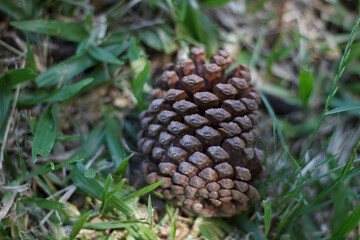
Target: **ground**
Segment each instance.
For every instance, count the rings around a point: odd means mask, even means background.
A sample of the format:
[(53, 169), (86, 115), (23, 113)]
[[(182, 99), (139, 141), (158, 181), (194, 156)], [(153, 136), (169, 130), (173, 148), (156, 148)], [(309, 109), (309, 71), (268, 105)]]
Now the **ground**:
[[(7, 239), (265, 239), (359, 239), (360, 233), (359, 179), (360, 99), (359, 68), (358, 1), (283, 0), (233, 1), (207, 0), (89, 1), (85, 0), (19, 1), (0, 0), (0, 128), (1, 154), (0, 167), (1, 181), (0, 238)], [(153, 193), (146, 195), (158, 186), (154, 185), (137, 191), (128, 184), (126, 169), (128, 159), (136, 150), (137, 133), (140, 128), (138, 118), (139, 112), (148, 104), (147, 95), (152, 88), (152, 81), (159, 75), (166, 64), (188, 55), (190, 46), (204, 47), (209, 56), (219, 49), (225, 49), (240, 62), (250, 65), (253, 82), (262, 94), (261, 144), (266, 152), (264, 164), (267, 174), (255, 184), (262, 198), (242, 214), (229, 218), (215, 218), (187, 217), (178, 210), (167, 205), (161, 210), (152, 207), (158, 205)]]

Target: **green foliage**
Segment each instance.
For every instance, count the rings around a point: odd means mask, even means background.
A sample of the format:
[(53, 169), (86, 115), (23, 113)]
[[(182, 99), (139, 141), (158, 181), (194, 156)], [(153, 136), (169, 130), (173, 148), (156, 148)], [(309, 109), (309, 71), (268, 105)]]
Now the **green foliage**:
[(76, 42), (80, 42), (89, 35), (85, 28), (82, 24), (71, 22), (66, 22), (50, 20), (29, 20), (27, 21), (20, 21), (12, 22), (11, 25), (21, 30), (39, 33), (47, 34), (52, 36), (61, 38), (67, 40)]
[(270, 199), (266, 199), (268, 200), (263, 201), (264, 207), (264, 222), (265, 230), (264, 236), (265, 238), (268, 234), (270, 229), (271, 221), (272, 212), (271, 211), (271, 204)]
[(74, 227), (71, 232), (69, 239), (71, 239), (71, 240), (76, 238), (76, 236), (84, 226), (85, 223), (91, 212), (92, 211), (89, 211), (87, 212), (81, 216), (79, 220), (76, 223)]
[(114, 159), (114, 167), (117, 169), (125, 160), (127, 154), (120, 135), (121, 133), (121, 125), (117, 118), (114, 114), (115, 112), (111, 110), (109, 110), (105, 113), (106, 135), (106, 139), (109, 150), (111, 154)]
[(39, 198), (25, 198), (21, 199), (22, 203), (32, 205), (34, 205), (41, 208), (47, 209), (51, 209), (60, 210), (65, 209), (69, 207), (69, 205), (64, 204), (57, 201), (48, 200)]
[[(159, 223), (155, 223), (156, 216), (153, 211), (156, 201), (150, 193), (163, 182), (159, 182), (136, 191), (126, 183), (128, 160), (135, 155), (128, 152), (136, 141), (137, 127), (132, 122), (138, 115), (127, 106), (112, 104), (119, 99), (135, 103), (129, 91), (133, 94), (141, 111), (146, 107), (146, 93), (151, 90), (149, 78), (158, 65), (149, 63), (152, 55), (167, 54), (174, 56), (176, 50), (183, 48), (186, 56), (190, 46), (205, 47), (209, 56), (225, 44), (233, 44), (223, 37), (230, 31), (236, 36), (235, 45), (242, 48), (237, 55), (238, 60), (227, 71), (245, 61), (261, 80), (261, 97), (273, 124), (274, 152), (266, 145), (268, 151), (265, 165), (269, 166), (268, 176), (258, 184), (261, 195), (268, 198), (261, 204), (250, 205), (250, 211), (227, 220), (216, 218), (209, 219), (197, 218), (188, 220), (204, 239), (225, 239), (228, 235), (239, 240), (245, 233), (249, 239), (315, 239), (320, 231), (313, 215), (326, 209), (332, 216), (328, 239), (345, 239), (360, 222), (360, 207), (355, 204), (358, 196), (352, 187), (356, 185), (355, 177), (359, 174), (357, 154), (360, 142), (354, 149), (353, 155), (344, 162), (339, 162), (343, 152), (325, 152), (336, 137), (336, 129), (322, 141), (316, 140), (321, 125), (336, 114), (341, 113), (338, 123), (344, 118), (359, 117), (359, 103), (356, 97), (360, 91), (360, 85), (355, 81), (359, 70), (360, 47), (356, 42), (355, 34), (360, 21), (358, 17), (350, 35), (342, 33), (350, 30), (347, 10), (336, 2), (339, 18), (329, 19), (327, 24), (335, 24), (342, 32), (312, 45), (316, 54), (303, 46), (310, 42), (302, 31), (283, 28), (278, 32), (268, 26), (274, 22), (272, 11), (259, 20), (256, 14), (266, 6), (267, 0), (246, 1), (246, 14), (240, 16), (241, 24), (249, 17), (256, 20), (256, 45), (246, 41), (250, 39), (232, 31), (219, 14), (215, 19), (210, 13), (232, 1), (207, 0), (203, 1), (190, 0), (120, 1), (112, 6), (98, 10), (92, 1), (12, 1), (0, 0), (0, 7), (5, 19), (10, 19), (14, 36), (19, 36), (24, 54), (20, 59), (27, 67), (18, 68), (17, 61), (13, 68), (9, 63), (0, 79), (0, 129), (1, 143), (6, 145), (2, 154), (6, 184), (2, 191), (2, 206), (11, 202), (11, 196), (18, 191), (13, 200), (12, 217), (2, 218), (0, 225), (0, 239), (65, 239), (64, 228), (73, 227), (68, 239), (75, 239), (82, 229), (94, 229), (101, 240), (111, 228), (126, 233), (126, 239), (158, 239), (159, 227), (168, 226), (170, 239), (176, 239), (178, 218), (174, 208), (167, 206), (168, 212)], [(103, 87), (117, 92), (107, 92), (97, 111), (100, 117), (86, 126), (66, 110), (80, 101)], [(312, 57), (331, 52), (334, 44), (340, 48), (345, 47), (335, 78), (329, 92), (328, 85), (333, 70), (328, 65), (324, 73), (313, 61)], [(278, 116), (266, 93), (275, 96), (297, 108), (306, 107), (306, 117), (295, 124), (291, 118)], [(295, 82), (296, 90), (284, 87), (283, 80), (275, 74), (273, 68), (287, 61), (297, 61)], [(74, 49), (61, 60), (53, 62), (55, 56), (46, 54), (56, 50), (58, 38), (72, 42)], [(29, 228), (27, 219), (43, 224), (49, 233), (40, 232), (45, 228)], [(138, 203), (139, 197), (148, 193), (147, 209)], [(312, 135), (296, 154), (298, 140)], [(68, 155), (59, 157), (56, 151), (71, 148)], [(34, 195), (23, 195), (20, 187), (28, 188), (27, 183), (32, 187), (28, 191)], [(69, 115), (66, 130), (61, 128), (64, 115)], [(12, 101), (16, 106), (15, 116), (10, 116)], [(138, 217), (134, 211), (146, 212), (148, 217)], [(139, 14), (133, 23), (134, 14), (145, 9), (147, 14)], [(346, 67), (349, 76), (340, 83)], [(323, 112), (319, 115), (316, 108), (323, 103)], [(83, 199), (81, 204), (71, 204), (73, 199)], [(9, 141), (4, 140), (5, 129), (9, 131)], [(42, 156), (45, 163), (36, 162), (38, 154)], [(310, 147), (320, 145), (315, 153)], [(259, 68), (266, 68), (267, 72), (263, 75)], [(124, 113), (134, 115), (123, 119)], [(293, 59), (294, 51), (300, 59)], [(85, 111), (81, 119), (89, 117)], [(311, 71), (304, 70), (307, 65)], [(277, 150), (278, 141), (281, 149)]]
[(111, 53), (106, 50), (99, 47), (93, 46), (89, 49), (89, 54), (95, 59), (101, 62), (106, 62), (110, 64), (122, 65), (123, 63), (121, 60), (117, 59), (118, 58)]
[(309, 98), (313, 88), (313, 76), (311, 72), (303, 69), (300, 73), (299, 76), (299, 95), (304, 105), (307, 105), (308, 101)]
[(56, 104), (51, 104), (45, 111), (41, 116), (35, 132), (32, 150), (32, 159), (36, 163), (38, 154), (45, 157), (49, 155), (53, 148), (55, 141), (57, 128), (56, 127), (56, 119), (57, 109)]
[(134, 82), (132, 87), (134, 94), (134, 95), (136, 98), (137, 99), (140, 110), (144, 110), (145, 109), (145, 105), (143, 101), (143, 91), (144, 85), (148, 75), (150, 68), (151, 62), (149, 61), (147, 61), (145, 66), (144, 68), (139, 74), (136, 78)]
[(62, 62), (51, 67), (46, 71), (34, 79), (36, 83), (39, 88), (46, 87), (53, 87), (57, 85), (61, 82), (67, 83), (71, 81), (73, 77), (81, 73), (87, 69), (95, 65), (96, 61), (88, 55), (86, 54), (80, 56), (74, 56), (69, 58)]

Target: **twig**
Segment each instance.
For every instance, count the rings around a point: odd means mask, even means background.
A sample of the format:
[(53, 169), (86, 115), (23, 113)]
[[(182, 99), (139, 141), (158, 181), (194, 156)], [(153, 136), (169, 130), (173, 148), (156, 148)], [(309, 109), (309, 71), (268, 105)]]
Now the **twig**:
[[(54, 194), (48, 197), (47, 199), (50, 199), (66, 190), (65, 194), (60, 198), (58, 202), (64, 203), (66, 201), (70, 198), (75, 191), (77, 187), (75, 184), (69, 186), (63, 190), (61, 190)], [(101, 155), (104, 149), (104, 146), (101, 146), (99, 150), (96, 153), (93, 158), (89, 160), (85, 167), (87, 169), (91, 166), (94, 161)], [(45, 223), (54, 212), (56, 210), (52, 210), (41, 220), (40, 225), (41, 226), (43, 226)]]
[(197, 217), (196, 220), (195, 220), (193, 225), (188, 236), (187, 236), (186, 240), (194, 238), (194, 237), (199, 235), (200, 230), (199, 227), (203, 221), (203, 218), (201, 217)]
[(6, 48), (14, 53), (18, 55), (23, 55), (23, 52), (22, 52), (15, 48), (5, 42), (1, 40), (0, 41), (0, 45)]
[[(77, 187), (75, 186), (77, 185), (70, 185), (68, 188), (68, 189), (64, 195), (60, 198), (58, 202), (64, 203), (66, 201), (70, 198), (75, 191)], [(40, 225), (41, 226), (43, 226), (48, 219), (54, 212), (56, 210), (52, 210), (41, 220)]]
[(4, 192), (13, 192), (17, 193), (18, 192), (22, 192), (27, 191), (30, 186), (28, 183), (25, 184), (17, 186), (4, 186), (0, 188), (1, 191)]
[(72, 185), (69, 186), (65, 188), (60, 190), (46, 198), (48, 200), (52, 199), (57, 196), (63, 193), (64, 192), (68, 191), (70, 187), (74, 186)]
[(11, 120), (15, 110), (17, 101), (19, 94), (20, 88), (20, 84), (18, 84), (16, 88), (16, 90), (14, 98), (10, 115), (8, 120), (7, 123), (4, 136), (2, 145), (0, 153), (0, 172), (2, 172), (4, 156), (4, 153), (8, 136), (8, 135), (10, 128)]
[(99, 149), (95, 154), (93, 158), (88, 161), (85, 166), (86, 169), (88, 169), (92, 164), (102, 153), (105, 147), (102, 145)]
[(3, 207), (0, 211), (0, 223), (2, 219), (5, 218), (13, 203), (16, 195), (17, 193), (18, 192), (13, 192), (13, 194), (12, 194), (10, 199), (8, 200), (10, 201), (5, 202), (4, 206)]

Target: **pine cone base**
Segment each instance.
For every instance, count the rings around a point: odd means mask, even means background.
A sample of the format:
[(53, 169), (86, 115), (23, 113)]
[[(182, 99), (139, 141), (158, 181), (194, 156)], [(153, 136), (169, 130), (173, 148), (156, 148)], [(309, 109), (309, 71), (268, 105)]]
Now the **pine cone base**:
[(260, 197), (257, 191), (251, 184), (262, 172), (263, 151), (255, 147), (255, 141), (259, 134), (256, 128), (260, 118), (258, 107), (261, 101), (259, 94), (250, 82), (251, 78), (248, 66), (242, 64), (229, 72), (225, 71), (236, 61), (227, 52), (221, 51), (211, 58), (211, 63), (205, 63), (205, 53), (202, 49), (192, 48), (192, 59), (182, 59), (175, 65), (169, 65), (167, 69), (155, 83), (156, 88), (151, 92), (150, 96), (152, 101), (148, 108), (140, 114), (140, 119), (142, 130), (139, 134), (138, 148), (140, 152), (148, 155), (150, 160), (143, 162), (141, 168), (146, 181), (149, 185), (161, 180), (165, 180), (156, 191), (163, 194), (169, 204), (179, 207), (186, 214), (191, 216), (200, 215), (206, 217), (228, 217), (246, 210), (250, 201), (257, 201)]

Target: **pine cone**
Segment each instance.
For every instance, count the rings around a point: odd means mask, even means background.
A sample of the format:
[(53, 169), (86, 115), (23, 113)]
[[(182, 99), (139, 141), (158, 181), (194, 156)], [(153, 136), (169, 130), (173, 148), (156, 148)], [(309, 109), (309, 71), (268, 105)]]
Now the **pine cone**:
[(206, 217), (228, 217), (246, 210), (248, 201), (259, 201), (259, 193), (250, 183), (261, 175), (264, 152), (253, 146), (259, 134), (256, 126), (259, 121), (260, 114), (257, 110), (261, 100), (257, 91), (250, 82), (249, 66), (242, 64), (227, 74), (226, 70), (235, 61), (226, 51), (221, 51), (211, 58), (211, 64), (205, 63), (205, 51), (196, 47), (191, 50), (192, 59), (181, 59), (176, 65), (169, 65), (167, 69), (155, 83), (156, 89), (151, 92), (150, 97), (152, 101), (147, 110), (143, 111), (140, 115), (142, 130), (139, 134), (138, 148), (140, 152), (149, 155), (149, 160), (142, 161), (142, 172), (147, 183), (151, 184), (161, 180), (165, 180), (157, 190), (164, 195), (169, 204), (180, 207), (184, 213), (191, 216), (198, 215)]

